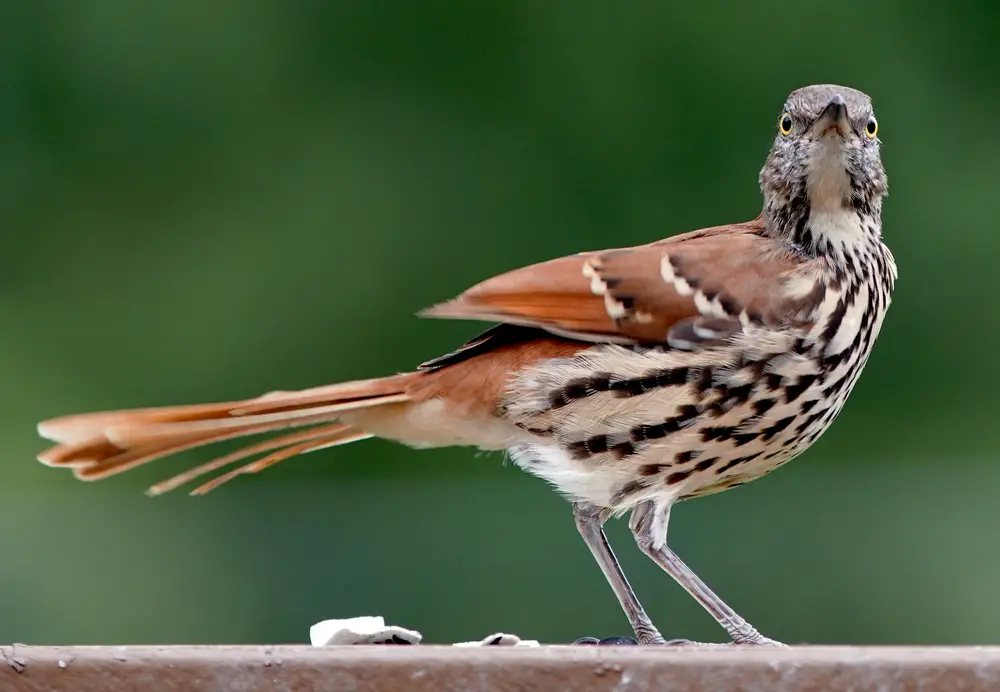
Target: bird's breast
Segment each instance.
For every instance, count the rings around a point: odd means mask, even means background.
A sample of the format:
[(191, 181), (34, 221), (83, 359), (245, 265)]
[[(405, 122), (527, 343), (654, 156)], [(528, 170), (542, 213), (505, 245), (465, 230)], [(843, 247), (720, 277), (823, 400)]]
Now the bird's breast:
[(874, 278), (857, 277), (832, 282), (809, 327), (749, 328), (725, 346), (693, 351), (653, 348), (644, 349), (607, 345), (595, 346), (574, 358), (545, 362), (525, 372), (514, 382), (507, 412), (519, 425), (545, 431), (545, 435), (511, 450), (519, 466), (546, 479), (573, 498), (622, 512), (651, 497), (665, 501), (715, 492), (755, 479), (800, 454), (826, 430), (837, 416), (864, 367), (888, 306), (890, 288)]

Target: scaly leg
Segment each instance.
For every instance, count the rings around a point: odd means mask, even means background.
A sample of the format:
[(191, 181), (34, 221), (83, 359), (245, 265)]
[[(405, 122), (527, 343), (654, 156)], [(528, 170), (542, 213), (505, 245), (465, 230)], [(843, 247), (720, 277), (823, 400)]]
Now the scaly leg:
[(718, 596), (666, 545), (665, 538), (669, 508), (658, 507), (649, 502), (637, 507), (633, 512), (630, 525), (640, 549), (665, 571), (707, 610), (712, 616), (730, 635), (735, 645), (785, 646), (762, 635)]
[(573, 505), (575, 521), (579, 532), (594, 556), (617, 598), (636, 636), (638, 643), (642, 645), (662, 645), (666, 643), (643, 609), (628, 582), (608, 542), (602, 527), (604, 519), (599, 509), (591, 505), (577, 503)]

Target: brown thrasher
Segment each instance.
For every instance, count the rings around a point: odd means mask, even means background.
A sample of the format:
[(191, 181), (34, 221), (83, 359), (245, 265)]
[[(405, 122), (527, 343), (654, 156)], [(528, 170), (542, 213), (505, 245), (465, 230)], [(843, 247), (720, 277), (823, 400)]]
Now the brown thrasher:
[(423, 313), (432, 317), (485, 320), (500, 323), (453, 352), (426, 363), (413, 372), (231, 402), (71, 415), (40, 423), (39, 434), (59, 444), (39, 454), (43, 464), (69, 467), (83, 481), (103, 478), (175, 452), (231, 438), (308, 426), (306, 430), (274, 437), (222, 457), (150, 488), (159, 495), (207, 473), (243, 462), (193, 490), (200, 495), (241, 474), (256, 472), (292, 456), (379, 435), (417, 448), (470, 445), (486, 450), (506, 450), (521, 468), (547, 480), (572, 500), (577, 527), (596, 559), (642, 644), (665, 643), (634, 595), (603, 533), (604, 521), (627, 512), (638, 546), (707, 609), (737, 644), (779, 644), (763, 636), (722, 601), (666, 544), (668, 516), (675, 501), (725, 490), (761, 476), (801, 453), (831, 425), (860, 375), (882, 325), (896, 277), (894, 259), (881, 239), (881, 207), (887, 188), (870, 97), (847, 87), (819, 84), (794, 91), (784, 105), (775, 141), (759, 177), (764, 209), (755, 220), (690, 232), (641, 246), (572, 255), (500, 274)]

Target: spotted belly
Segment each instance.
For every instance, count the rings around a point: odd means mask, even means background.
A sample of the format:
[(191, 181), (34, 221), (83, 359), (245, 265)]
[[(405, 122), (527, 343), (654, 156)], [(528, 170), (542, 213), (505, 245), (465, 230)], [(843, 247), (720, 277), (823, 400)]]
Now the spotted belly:
[(621, 513), (648, 499), (667, 502), (718, 492), (759, 477), (799, 455), (828, 428), (843, 406), (867, 356), (857, 349), (838, 359), (823, 358), (821, 346), (807, 347), (804, 333), (750, 333), (731, 346), (698, 352), (600, 346), (572, 359), (547, 363), (516, 382), (507, 413), (522, 427), (535, 431), (536, 438), (511, 450), (514, 460), (526, 470), (545, 479), (574, 500), (586, 501)]

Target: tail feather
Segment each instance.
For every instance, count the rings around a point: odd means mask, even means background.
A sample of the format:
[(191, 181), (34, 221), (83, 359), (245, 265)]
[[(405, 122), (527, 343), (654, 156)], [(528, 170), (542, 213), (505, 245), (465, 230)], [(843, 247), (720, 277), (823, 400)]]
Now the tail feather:
[[(152, 486), (148, 489), (147, 494), (154, 496), (170, 491), (213, 472), (257, 454), (278, 450), (285, 452), (295, 444), (308, 443), (319, 445), (323, 447), (350, 442), (368, 435), (343, 424), (333, 424), (262, 441), (214, 459)], [(272, 454), (257, 461), (239, 468), (215, 479), (211, 487), (207, 487), (207, 483), (195, 489), (191, 494), (203, 494), (242, 473), (253, 473), (267, 467), (262, 464), (276, 455)], [(269, 466), (279, 461), (302, 451), (290, 453), (266, 465)]]
[(40, 423), (38, 433), (58, 444), (38, 454), (38, 460), (47, 465), (69, 467), (80, 480), (96, 480), (118, 474), (165, 456), (221, 441), (297, 427), (327, 425), (259, 442), (208, 462), (150, 488), (150, 494), (159, 494), (259, 453), (273, 452), (264, 458), (237, 468), (197, 488), (194, 493), (202, 494), (241, 474), (254, 473), (291, 456), (370, 437), (369, 433), (339, 421), (346, 414), (364, 409), (408, 402), (406, 386), (416, 373), (372, 380), (357, 381), (293, 392), (273, 392), (248, 400), (189, 406), (173, 406), (93, 413), (61, 417)]
[(169, 423), (136, 424), (126, 423), (105, 428), (103, 434), (112, 443), (119, 446), (132, 446), (172, 439), (180, 435), (204, 433), (215, 433), (225, 429), (245, 431), (259, 427), (262, 432), (327, 420), (335, 420), (339, 414), (364, 408), (408, 401), (408, 396), (404, 393), (393, 395), (362, 399), (322, 406), (307, 404), (302, 408), (271, 413), (258, 413), (247, 415), (234, 415), (232, 409), (226, 411), (225, 418)]
[(80, 442), (68, 442), (46, 449), (38, 454), (38, 460), (48, 466), (68, 466), (72, 467), (90, 464), (120, 453), (120, 449), (108, 441), (102, 438), (96, 439), (91, 438)]
[(210, 404), (146, 408), (123, 411), (111, 411), (65, 416), (38, 423), (38, 434), (44, 438), (61, 443), (87, 442), (92, 440), (94, 430), (107, 428), (123, 424), (137, 425), (164, 422), (179, 422), (203, 420), (224, 415), (235, 407), (247, 402), (229, 402)]
[(334, 401), (342, 403), (381, 396), (397, 395), (403, 391), (402, 385), (412, 379), (413, 373), (398, 376), (355, 381), (322, 386), (290, 392), (278, 391), (268, 393), (232, 409), (232, 415), (242, 415), (279, 412), (284, 410)]
[(192, 491), (191, 495), (203, 495), (240, 475), (256, 473), (293, 456), (300, 455), (338, 445), (345, 444), (369, 438), (371, 434), (355, 430), (348, 427), (346, 430), (286, 447), (262, 458), (231, 470), (203, 484)]

